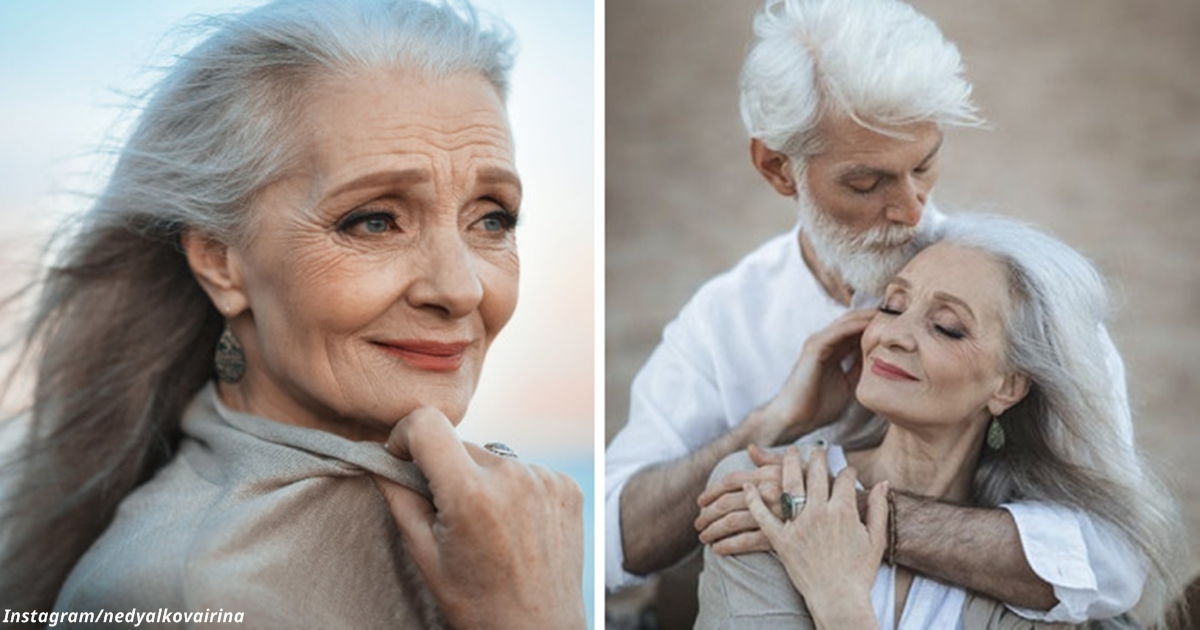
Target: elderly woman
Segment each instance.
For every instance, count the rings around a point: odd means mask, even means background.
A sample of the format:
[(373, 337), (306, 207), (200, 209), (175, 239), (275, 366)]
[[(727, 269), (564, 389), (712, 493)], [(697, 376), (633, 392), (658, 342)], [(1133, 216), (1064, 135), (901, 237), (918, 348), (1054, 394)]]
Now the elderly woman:
[(167, 611), (144, 621), (227, 621), (227, 613), (258, 627), (582, 627), (582, 493), (566, 476), (523, 464), (503, 445), (476, 446), (458, 441), (452, 428), (465, 414), (490, 345), (509, 320), (517, 300), (518, 264), (515, 234), (522, 194), (505, 107), (511, 38), (504, 25), (484, 23), (471, 7), (403, 0), (281, 0), (219, 23), (215, 33), (182, 58), (154, 92), (122, 153), (107, 187), (47, 273), (26, 339), (36, 378), (28, 433), (7, 498), (0, 596), (7, 608), (29, 611)]
[[(706, 548), (697, 628), (1000, 628), (1045, 626), (1020, 618), (996, 602), (894, 565), (896, 519), (918, 517), (895, 509), (895, 495), (908, 493), (987, 508), (1015, 501), (1040, 501), (1098, 515), (1097, 526), (1119, 529), (1142, 556), (1147, 579), (1139, 611), (1144, 622), (1160, 621), (1180, 589), (1177, 560), (1184, 545), (1175, 502), (1126, 444), (1110, 398), (1113, 389), (1098, 331), (1105, 310), (1101, 278), (1086, 260), (1062, 243), (1009, 219), (963, 215), (947, 219), (940, 240), (920, 252), (890, 282), (877, 312), (852, 311), (808, 342), (801, 360), (814, 404), (844, 405), (852, 390), (874, 416), (844, 430), (835, 446), (813, 448), (805, 468), (795, 446), (781, 460), (756, 453), (765, 481), (741, 485), (742, 497), (772, 552), (723, 557)], [(747, 464), (732, 457), (714, 472), (712, 492), (728, 491), (729, 472)], [(847, 375), (840, 369), (845, 350), (861, 336), (861, 358)], [(869, 487), (862, 524), (855, 491)]]

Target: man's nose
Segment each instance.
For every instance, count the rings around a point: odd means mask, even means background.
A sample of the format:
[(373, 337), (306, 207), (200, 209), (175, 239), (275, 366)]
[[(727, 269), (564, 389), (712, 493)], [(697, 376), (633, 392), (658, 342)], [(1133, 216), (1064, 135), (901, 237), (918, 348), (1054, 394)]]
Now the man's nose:
[(887, 202), (886, 216), (890, 221), (909, 226), (915, 226), (920, 222), (930, 187), (929, 185), (913, 176), (909, 175), (900, 179), (899, 184)]

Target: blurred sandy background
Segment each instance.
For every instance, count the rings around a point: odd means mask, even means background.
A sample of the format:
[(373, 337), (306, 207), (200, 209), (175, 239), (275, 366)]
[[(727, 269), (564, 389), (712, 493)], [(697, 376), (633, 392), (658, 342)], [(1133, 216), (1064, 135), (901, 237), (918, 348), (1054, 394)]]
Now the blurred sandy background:
[[(934, 196), (942, 210), (986, 209), (1035, 221), (1090, 256), (1111, 279), (1117, 308), (1110, 329), (1126, 363), (1138, 441), (1183, 501), (1190, 536), (1192, 567), (1200, 567), (1200, 447), (1196, 416), (1200, 407), (1200, 8), (1196, 0), (1029, 0), (999, 3), (920, 0), (911, 3), (935, 20), (962, 52), (978, 105), (993, 129), (950, 131), (943, 151), (942, 174)], [(658, 342), (661, 330), (703, 281), (730, 266), (764, 240), (791, 227), (795, 218), (788, 201), (772, 192), (752, 168), (737, 111), (737, 78), (758, 1), (608, 0), (606, 12), (606, 197), (606, 434), (609, 441), (626, 419), (630, 380)], [(667, 613), (663, 627), (679, 622)]]

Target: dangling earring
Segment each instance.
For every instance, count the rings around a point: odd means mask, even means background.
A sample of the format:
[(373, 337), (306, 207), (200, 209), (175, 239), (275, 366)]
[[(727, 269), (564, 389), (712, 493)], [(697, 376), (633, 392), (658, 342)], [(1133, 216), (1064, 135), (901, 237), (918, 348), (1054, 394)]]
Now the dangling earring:
[(226, 322), (226, 324), (217, 344), (214, 360), (215, 369), (218, 379), (226, 383), (235, 383), (241, 380), (244, 375), (246, 366), (246, 357), (240, 344)]
[(993, 417), (988, 428), (986, 440), (987, 446), (994, 451), (998, 451), (1004, 447), (1006, 440), (1005, 433), (997, 418)]

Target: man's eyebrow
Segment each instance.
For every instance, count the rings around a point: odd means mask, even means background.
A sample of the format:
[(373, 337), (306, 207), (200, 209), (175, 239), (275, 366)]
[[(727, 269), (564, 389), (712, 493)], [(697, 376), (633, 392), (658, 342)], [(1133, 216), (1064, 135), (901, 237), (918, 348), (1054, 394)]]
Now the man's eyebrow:
[(944, 133), (939, 132), (939, 138), (936, 144), (929, 153), (925, 156), (921, 162), (922, 165), (930, 161), (939, 151), (943, 143), (944, 139)]
[[(877, 168), (865, 165), (854, 165), (839, 175), (839, 178), (843, 180), (875, 176), (893, 178), (897, 175), (889, 170)], [(937, 142), (921, 161), (918, 166), (925, 165), (939, 152), (944, 140), (944, 134), (939, 133), (939, 137)]]

